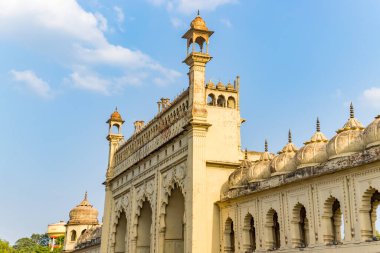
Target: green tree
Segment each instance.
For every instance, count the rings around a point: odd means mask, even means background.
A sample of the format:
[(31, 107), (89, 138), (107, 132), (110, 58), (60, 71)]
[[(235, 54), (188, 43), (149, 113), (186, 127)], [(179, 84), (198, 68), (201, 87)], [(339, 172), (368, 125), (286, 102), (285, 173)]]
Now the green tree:
[(0, 239), (0, 252), (5, 253), (13, 253), (15, 252), (13, 248), (9, 245), (9, 242)]
[[(22, 238), (16, 241), (15, 245), (13, 247), (15, 251), (10, 253), (47, 253), (51, 252), (49, 248), (49, 238), (47, 234), (31, 234), (33, 235), (29, 238)], [(62, 248), (57, 248), (53, 250), (53, 253), (58, 253), (62, 252)]]
[[(49, 244), (49, 238), (47, 234), (32, 234), (30, 238), (21, 238), (17, 240), (13, 247), (6, 241), (0, 239), (0, 253), (56, 253), (62, 253), (62, 247), (55, 248), (53, 251), (50, 251)], [(56, 238), (56, 245), (63, 246), (64, 237)]]
[(31, 239), (37, 244), (41, 246), (48, 246), (49, 242), (49, 238), (47, 234), (32, 234)]
[(13, 247), (16, 251), (18, 253), (33, 253), (36, 251), (37, 245), (31, 238), (20, 238), (20, 239), (16, 241), (15, 245)]

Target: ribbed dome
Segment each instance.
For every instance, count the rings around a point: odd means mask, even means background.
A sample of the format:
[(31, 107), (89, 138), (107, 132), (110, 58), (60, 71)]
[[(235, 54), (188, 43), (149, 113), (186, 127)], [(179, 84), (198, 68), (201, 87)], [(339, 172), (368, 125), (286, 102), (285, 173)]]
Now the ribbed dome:
[(364, 143), (367, 149), (368, 148), (375, 146), (380, 145), (380, 115), (378, 115), (373, 122), (370, 123), (364, 131), (363, 134)]
[(98, 218), (97, 220), (98, 214), (98, 210), (91, 205), (87, 199), (87, 191), (84, 198), (81, 203), (71, 210), (69, 214), (70, 218), (68, 224), (75, 225), (79, 224), (90, 225), (94, 225), (98, 224)]
[(352, 104), (350, 106), (350, 117), (343, 127), (335, 132), (338, 133), (327, 143), (327, 151), (329, 159), (351, 155), (351, 154), (362, 151), (364, 147), (363, 136), (363, 131), (364, 127), (354, 116), (354, 110)]
[(269, 178), (271, 175), (271, 170), (270, 166), (273, 155), (268, 152), (268, 148), (267, 141), (265, 141), (265, 152), (261, 154), (260, 158), (257, 162), (253, 164), (249, 170), (248, 177), (248, 181), (251, 182), (255, 182), (263, 180)]
[(200, 30), (208, 30), (207, 25), (206, 27), (206, 23), (199, 15), (199, 11), (197, 17), (194, 18), (191, 23), (190, 26), (192, 28)]
[(218, 82), (216, 87), (218, 88), (216, 89), (224, 90), (225, 88), (225, 87), (221, 81)]
[(328, 158), (326, 150), (326, 144), (328, 141), (324, 134), (320, 130), (320, 124), (317, 118), (317, 128), (315, 133), (310, 140), (304, 143), (305, 145), (297, 152), (295, 157), (297, 166), (297, 170), (304, 167), (313, 166), (321, 163), (327, 161)]
[(210, 80), (207, 84), (206, 87), (212, 89), (216, 88), (215, 87), (214, 83)]
[(234, 90), (234, 86), (229, 82), (226, 87), (228, 91), (229, 90)]
[(114, 112), (111, 114), (110, 119), (106, 122), (112, 121), (110, 120), (115, 121), (123, 122), (122, 118), (120, 114), (117, 110), (117, 107), (116, 107)]
[(232, 189), (240, 187), (246, 184), (247, 184), (248, 180), (247, 181), (248, 177), (249, 169), (251, 168), (252, 164), (252, 163), (248, 158), (247, 153), (247, 149), (245, 152), (245, 157), (238, 168), (229, 176), (228, 183), (230, 189)]
[(296, 165), (294, 157), (296, 153), (298, 150), (296, 146), (292, 143), (292, 139), (290, 129), (289, 132), (288, 142), (281, 151), (280, 151), (278, 156), (274, 157), (272, 161), (271, 162), (271, 169), (272, 175), (277, 175), (287, 173), (295, 170), (296, 169)]

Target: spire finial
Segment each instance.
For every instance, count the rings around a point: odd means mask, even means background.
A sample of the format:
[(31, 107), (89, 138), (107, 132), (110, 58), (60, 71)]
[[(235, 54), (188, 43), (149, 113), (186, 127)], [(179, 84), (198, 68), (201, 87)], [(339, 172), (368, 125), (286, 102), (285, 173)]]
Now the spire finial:
[(289, 128), (288, 137), (288, 143), (292, 143), (292, 134), (290, 129)]
[(316, 131), (319, 132), (320, 132), (320, 124), (319, 117), (317, 117), (316, 126)]
[(86, 190), (85, 193), (84, 200), (87, 200), (87, 195), (88, 195)]
[(354, 108), (352, 102), (350, 104), (350, 118), (354, 118)]
[(266, 138), (265, 141), (265, 152), (268, 152), (268, 143)]
[(115, 111), (118, 111), (117, 105), (115, 108)]
[(197, 15), (198, 16), (200, 16), (200, 12), (198, 8)]
[(245, 160), (249, 159), (248, 158), (248, 155), (247, 148), (245, 148)]

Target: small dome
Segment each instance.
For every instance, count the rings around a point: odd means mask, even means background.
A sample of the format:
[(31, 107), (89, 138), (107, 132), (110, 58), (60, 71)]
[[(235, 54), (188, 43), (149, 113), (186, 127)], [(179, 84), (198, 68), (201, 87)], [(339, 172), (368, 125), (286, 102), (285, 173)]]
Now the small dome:
[(214, 89), (215, 87), (214, 83), (210, 80), (209, 81), (206, 85), (207, 88)]
[(190, 26), (192, 28), (200, 30), (208, 30), (207, 25), (206, 27), (206, 22), (199, 16), (199, 12), (197, 16), (197, 17), (194, 18), (191, 23)]
[(364, 143), (367, 149), (368, 148), (375, 146), (380, 145), (380, 115), (378, 115), (373, 122), (370, 123), (364, 131), (363, 134)]
[(247, 149), (245, 152), (245, 157), (238, 168), (233, 172), (231, 174), (229, 177), (228, 181), (229, 189), (239, 188), (247, 183), (249, 169), (251, 168), (252, 164), (252, 163), (249, 159), (248, 161)]
[(68, 223), (68, 224), (75, 225), (79, 224), (88, 225), (97, 225), (98, 223), (98, 218), (97, 220), (98, 214), (98, 210), (91, 205), (87, 199), (87, 191), (84, 198), (81, 203), (71, 210), (69, 214), (70, 219)]
[(280, 152), (277, 154), (280, 154), (272, 159), (271, 164), (271, 169), (272, 175), (277, 175), (287, 173), (295, 170), (296, 166), (294, 157), (296, 153), (298, 150), (296, 146), (292, 143), (292, 139), (290, 129), (289, 132), (288, 142)]
[(315, 133), (310, 140), (304, 143), (305, 145), (297, 152), (295, 157), (297, 166), (297, 170), (304, 167), (313, 166), (321, 163), (327, 161), (328, 157), (327, 158), (326, 145), (328, 141), (324, 134), (320, 130), (320, 124), (317, 118), (317, 128)]
[(252, 166), (249, 170), (248, 177), (248, 181), (250, 182), (254, 182), (261, 181), (270, 177), (271, 175), (271, 170), (270, 166), (273, 155), (268, 152), (268, 148), (267, 141), (265, 141), (265, 152), (261, 154), (260, 159), (255, 163)]
[(115, 110), (112, 114), (111, 113), (110, 120), (115, 121), (123, 121), (121, 116), (119, 112), (117, 110), (117, 106)]
[(335, 132), (337, 133), (327, 144), (327, 151), (329, 159), (333, 159), (338, 157), (342, 157), (350, 155), (354, 153), (362, 151), (364, 147), (363, 136), (363, 131), (364, 127), (354, 116), (354, 110), (351, 102), (350, 109), (350, 117), (344, 126), (340, 129)]
[(218, 88), (216, 89), (223, 90), (225, 89), (225, 87), (221, 81), (218, 82), (216, 87)]
[(226, 87), (228, 91), (229, 90), (234, 90), (234, 86), (229, 82)]

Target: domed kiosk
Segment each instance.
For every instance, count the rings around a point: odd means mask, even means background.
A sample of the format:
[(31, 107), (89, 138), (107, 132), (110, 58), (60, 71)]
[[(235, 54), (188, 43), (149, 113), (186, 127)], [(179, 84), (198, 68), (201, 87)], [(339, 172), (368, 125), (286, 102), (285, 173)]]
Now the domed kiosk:
[(88, 200), (87, 193), (86, 192), (83, 200), (75, 207), (70, 211), (69, 216), (70, 218), (66, 225), (66, 233), (64, 247), (64, 252), (70, 252), (74, 250), (77, 243), (79, 237), (83, 234), (89, 229), (95, 226), (98, 226), (99, 224), (97, 217), (98, 217), (98, 210), (92, 206)]

